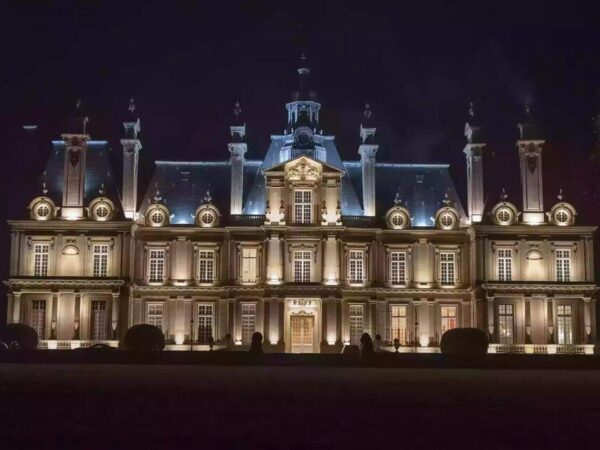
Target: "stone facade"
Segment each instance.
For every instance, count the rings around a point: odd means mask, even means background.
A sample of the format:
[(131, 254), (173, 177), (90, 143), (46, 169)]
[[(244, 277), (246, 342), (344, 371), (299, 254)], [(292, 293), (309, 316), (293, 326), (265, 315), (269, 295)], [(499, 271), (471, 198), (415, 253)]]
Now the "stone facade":
[(93, 141), (85, 132), (86, 118), (73, 122), (84, 126), (56, 140), (43, 180), (43, 193), (29, 204), (29, 219), (11, 221), (10, 275), (8, 281), (8, 322), (25, 322), (39, 331), (42, 348), (73, 348), (103, 341), (115, 346), (129, 326), (147, 322), (161, 327), (168, 341), (168, 348), (206, 350), (210, 339), (236, 349), (246, 349), (255, 330), (263, 333), (265, 351), (292, 352), (340, 352), (345, 344), (358, 344), (364, 331), (377, 338), (377, 347), (392, 349), (397, 338), (401, 351), (436, 352), (443, 332), (454, 327), (479, 327), (490, 336), (490, 352), (553, 353), (593, 353), (596, 336), (593, 238), (596, 227), (576, 224), (576, 209), (561, 198), (548, 212), (542, 208), (542, 140), (529, 114), (520, 126), (521, 134), (515, 150), (521, 165), (524, 213), (504, 195), (494, 207), (483, 204), (485, 184), (482, 160), (487, 156), (481, 127), (475, 124), (473, 107), (465, 128), (468, 172), (468, 211), (464, 212), (445, 165), (415, 165), (377, 162), (376, 130), (369, 107), (365, 110), (357, 161), (341, 161), (332, 137), (318, 130), (320, 105), (307, 86), (308, 69), (305, 63), (299, 70), (300, 88), (287, 105), (288, 123), (284, 135), (273, 135), (264, 161), (246, 160), (245, 126), (238, 103), (231, 132), (230, 158), (219, 162), (158, 161), (154, 177), (140, 205), (137, 199), (138, 158), (143, 156), (139, 118), (130, 104), (131, 119), (124, 121), (123, 156), (124, 178), (119, 190), (107, 170), (107, 141)]

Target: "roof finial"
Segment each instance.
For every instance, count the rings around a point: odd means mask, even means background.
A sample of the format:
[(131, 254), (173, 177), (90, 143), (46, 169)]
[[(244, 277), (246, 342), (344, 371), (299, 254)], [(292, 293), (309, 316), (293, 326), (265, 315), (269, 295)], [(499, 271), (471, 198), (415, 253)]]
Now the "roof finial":
[(508, 196), (506, 192), (504, 187), (503, 187), (500, 194), (500, 198), (503, 202), (504, 201), (508, 198)]
[(105, 186), (103, 182), (100, 187), (98, 193), (99, 191), (100, 196), (104, 196), (106, 192), (105, 190)]
[(394, 201), (394, 205), (396, 206), (400, 206), (402, 202), (402, 200), (400, 196), (400, 192), (398, 190), (395, 195)]
[(563, 189), (561, 188), (560, 187), (559, 192), (557, 196), (557, 199), (561, 202), (563, 201), (564, 197), (563, 193)]
[(368, 122), (372, 115), (371, 105), (368, 101), (366, 104), (365, 102), (365, 108), (363, 114), (365, 118), (365, 121)]
[(445, 207), (448, 207), (452, 205), (452, 201), (450, 199), (448, 195), (448, 192), (446, 191), (444, 198), (442, 202)]
[(43, 181), (42, 186), (42, 192), (44, 196), (46, 196), (48, 192), (47, 186), (45, 181)]
[(209, 190), (207, 190), (205, 195), (203, 199), (204, 203), (209, 204), (211, 203), (212, 199), (211, 195)]
[(524, 111), (527, 118), (529, 118), (531, 115), (531, 103), (530, 99), (526, 99), (525, 102), (524, 107)]
[(475, 116), (475, 105), (474, 101), (471, 100), (469, 104), (469, 108), (468, 113), (470, 119), (472, 120)]
[(239, 101), (236, 101), (234, 107), (233, 111), (235, 116), (236, 116), (238, 119), (242, 112), (242, 109)]
[(129, 113), (130, 111), (131, 115), (134, 115), (135, 113), (136, 107), (135, 102), (133, 97), (131, 97), (129, 102), (128, 109)]
[(154, 198), (155, 203), (160, 203), (163, 199), (158, 188), (158, 182), (155, 183), (156, 188), (156, 192)]

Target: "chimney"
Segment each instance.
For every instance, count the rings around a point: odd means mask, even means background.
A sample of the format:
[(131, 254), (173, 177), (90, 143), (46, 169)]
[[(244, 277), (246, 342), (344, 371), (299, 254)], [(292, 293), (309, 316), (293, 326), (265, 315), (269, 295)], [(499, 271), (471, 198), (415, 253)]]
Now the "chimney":
[(522, 219), (524, 223), (535, 225), (544, 223), (543, 187), (542, 178), (542, 147), (545, 142), (542, 136), (540, 128), (532, 116), (529, 103), (525, 104), (525, 114), (523, 120), (518, 124), (519, 136), (517, 143), (519, 154), (521, 177), (521, 181), (523, 196), (523, 210)]
[(138, 166), (139, 160), (139, 152), (142, 147), (141, 143), (138, 137), (141, 130), (141, 123), (136, 111), (134, 99), (132, 98), (128, 105), (129, 117), (123, 121), (124, 131), (124, 138), (120, 140), (123, 148), (123, 160), (122, 203), (124, 214), (127, 219), (135, 220), (137, 211)]
[(245, 142), (246, 127), (241, 118), (242, 109), (237, 101), (234, 108), (235, 122), (236, 124), (230, 127), (231, 141), (228, 145), (230, 155), (231, 177), (231, 193), (230, 214), (235, 215), (242, 213), (243, 203), (243, 178), (244, 172), (243, 170), (245, 158), (244, 156), (247, 150), (247, 145)]
[(370, 125), (372, 112), (368, 103), (365, 106), (363, 125), (362, 123), (360, 129), (361, 144), (358, 152), (361, 157), (362, 179), (363, 202), (364, 212), (364, 216), (375, 216), (376, 212), (375, 183), (376, 161), (375, 157), (379, 146), (375, 142), (375, 138), (376, 128)]
[(468, 201), (468, 215), (471, 223), (478, 223), (482, 221), (484, 209), (483, 176), (483, 148), (486, 144), (483, 141), (483, 129), (479, 124), (475, 117), (475, 111), (474, 104), (472, 101), (469, 108), (468, 117), (464, 130), (467, 143), (463, 151), (466, 157), (467, 167)]

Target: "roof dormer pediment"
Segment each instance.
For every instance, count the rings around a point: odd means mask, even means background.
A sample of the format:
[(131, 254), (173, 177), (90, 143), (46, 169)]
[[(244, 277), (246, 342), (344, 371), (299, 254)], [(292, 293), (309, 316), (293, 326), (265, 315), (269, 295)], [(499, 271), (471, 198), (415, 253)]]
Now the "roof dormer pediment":
[(345, 172), (334, 166), (310, 157), (306, 155), (302, 155), (274, 166), (264, 171), (265, 176), (276, 173), (285, 173), (287, 178), (294, 179), (303, 179), (320, 178), (321, 175), (325, 173), (333, 173), (342, 175)]

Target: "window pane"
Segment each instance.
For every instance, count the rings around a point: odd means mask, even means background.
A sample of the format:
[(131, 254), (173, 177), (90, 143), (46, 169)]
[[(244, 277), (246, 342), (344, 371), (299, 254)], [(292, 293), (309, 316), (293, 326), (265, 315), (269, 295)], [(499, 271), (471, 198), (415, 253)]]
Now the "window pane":
[(364, 331), (364, 309), (363, 305), (349, 305), (349, 314), (350, 336), (350, 345), (360, 345), (360, 339)]
[(213, 305), (198, 305), (198, 335), (197, 337), (198, 343), (204, 344), (208, 343), (210, 338), (213, 337)]
[(107, 328), (106, 305), (106, 301), (91, 301), (91, 316), (90, 339), (93, 340), (107, 340)]
[(242, 325), (242, 345), (250, 345), (253, 335), (255, 331), (256, 313), (256, 304), (245, 304), (245, 303), (241, 305), (242, 312), (241, 310), (242, 315), (241, 319)]

